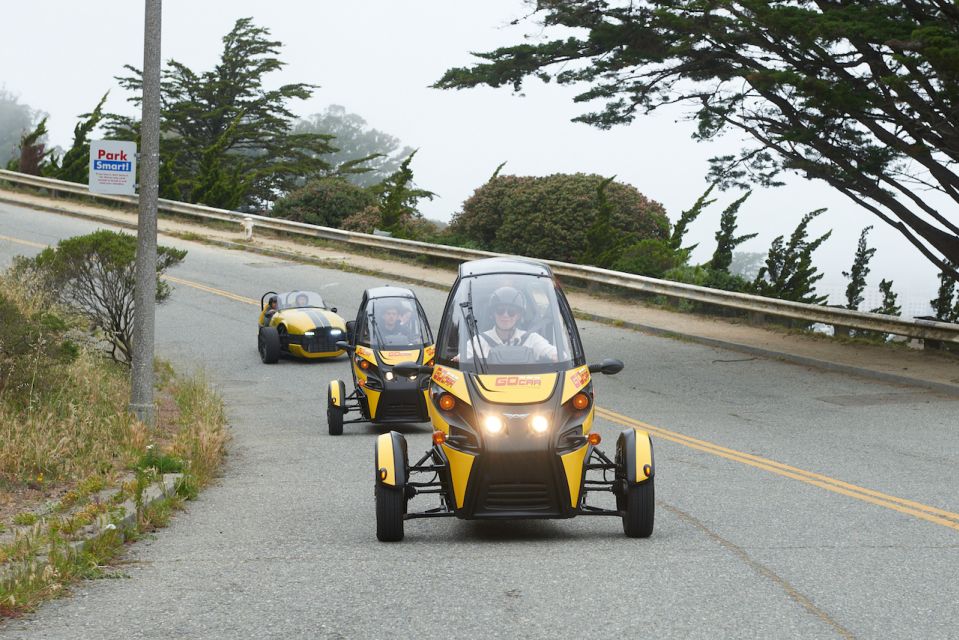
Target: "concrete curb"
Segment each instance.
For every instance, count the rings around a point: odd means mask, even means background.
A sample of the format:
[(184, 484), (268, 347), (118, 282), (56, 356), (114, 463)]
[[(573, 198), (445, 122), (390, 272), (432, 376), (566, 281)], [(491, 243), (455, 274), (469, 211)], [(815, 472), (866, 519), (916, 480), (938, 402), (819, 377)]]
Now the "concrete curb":
[[(659, 336), (690, 341), (709, 346), (727, 349), (795, 364), (855, 375), (869, 379), (898, 384), (917, 386), (939, 392), (955, 395), (959, 395), (959, 384), (941, 383), (903, 375), (877, 371), (849, 365), (707, 337), (682, 333), (657, 327), (575, 310), (577, 316), (586, 319), (626, 327)], [(302, 254), (279, 249), (270, 249), (219, 239), (204, 239), (205, 243), (235, 250), (242, 250), (267, 256), (285, 258), (331, 268), (342, 268), (333, 261), (311, 258)], [(125, 228), (136, 228), (135, 224), (98, 214), (24, 202), (4, 195), (0, 191), (0, 201), (12, 204), (95, 221)], [(444, 286), (434, 282), (368, 269), (349, 267), (350, 271), (372, 275), (389, 275), (392, 280), (443, 290)], [(174, 237), (178, 234), (160, 231)]]

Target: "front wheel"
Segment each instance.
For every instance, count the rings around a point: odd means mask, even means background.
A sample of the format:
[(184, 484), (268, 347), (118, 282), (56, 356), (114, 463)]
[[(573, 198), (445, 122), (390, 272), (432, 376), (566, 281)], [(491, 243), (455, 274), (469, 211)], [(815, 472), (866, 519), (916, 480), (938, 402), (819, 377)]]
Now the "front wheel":
[(268, 364), (275, 364), (279, 359), (281, 351), (281, 346), (279, 334), (276, 328), (272, 327), (260, 327), (258, 335), (258, 349), (262, 362)]
[[(337, 380), (331, 382), (328, 391), (328, 405), (327, 414), (329, 435), (335, 436), (342, 435), (344, 418), (345, 386), (342, 381)], [(339, 405), (334, 400), (334, 393), (338, 393)]]
[(653, 531), (655, 506), (654, 487), (654, 478), (650, 478), (641, 484), (630, 484), (625, 487), (623, 499), (624, 506), (622, 519), (624, 532), (629, 538), (648, 538)]
[(382, 542), (392, 542), (401, 541), (404, 536), (404, 513), (406, 509), (406, 495), (403, 487), (394, 487), (377, 483), (375, 489), (377, 539)]

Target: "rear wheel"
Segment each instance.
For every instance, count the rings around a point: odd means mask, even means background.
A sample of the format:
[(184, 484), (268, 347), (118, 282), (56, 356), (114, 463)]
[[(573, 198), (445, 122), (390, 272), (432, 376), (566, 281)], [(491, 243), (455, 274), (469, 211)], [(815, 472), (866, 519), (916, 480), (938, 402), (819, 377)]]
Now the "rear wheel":
[[(345, 400), (345, 384), (341, 381), (337, 380), (332, 382), (328, 390), (328, 405), (327, 414), (329, 435), (335, 436), (342, 435), (343, 431), (344, 411), (342, 404)], [(338, 386), (339, 390), (340, 405), (338, 406), (334, 403), (333, 396), (333, 385)]]
[(382, 542), (392, 542), (401, 541), (404, 536), (404, 514), (406, 510), (406, 495), (403, 487), (394, 487), (376, 483), (375, 491), (377, 534), (378, 540)]
[(624, 533), (630, 538), (646, 538), (650, 536), (653, 530), (655, 505), (654, 488), (654, 478), (650, 478), (643, 483), (637, 485), (629, 484), (625, 487), (624, 496), (625, 508), (622, 515)]
[(272, 327), (260, 327), (258, 335), (258, 349), (262, 362), (267, 364), (271, 364), (275, 363), (279, 360), (281, 349), (279, 334), (276, 328)]

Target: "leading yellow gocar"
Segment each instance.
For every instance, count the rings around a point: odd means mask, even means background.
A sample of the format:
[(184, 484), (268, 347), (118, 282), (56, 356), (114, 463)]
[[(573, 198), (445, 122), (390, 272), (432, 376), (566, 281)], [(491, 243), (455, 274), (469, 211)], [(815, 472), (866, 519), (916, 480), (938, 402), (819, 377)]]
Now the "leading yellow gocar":
[[(568, 518), (580, 515), (619, 516), (627, 537), (649, 537), (654, 523), (654, 466), (652, 444), (647, 432), (629, 429), (619, 434), (614, 460), (599, 450), (600, 435), (593, 430), (594, 412), (593, 373), (613, 374), (622, 370), (623, 362), (611, 359), (588, 365), (570, 307), (548, 266), (526, 259), (496, 258), (463, 263), (445, 307), (437, 338), (434, 367), (408, 361), (392, 368), (398, 376), (417, 376), (426, 395), (433, 432), (431, 449), (410, 465), (405, 437), (394, 431), (377, 437), (374, 462), (377, 537), (383, 542), (403, 539), (405, 519), (447, 516), (472, 519)], [(612, 492), (616, 507), (596, 505), (589, 497), (598, 492)], [(408, 502), (424, 494), (439, 502), (415, 511)]]

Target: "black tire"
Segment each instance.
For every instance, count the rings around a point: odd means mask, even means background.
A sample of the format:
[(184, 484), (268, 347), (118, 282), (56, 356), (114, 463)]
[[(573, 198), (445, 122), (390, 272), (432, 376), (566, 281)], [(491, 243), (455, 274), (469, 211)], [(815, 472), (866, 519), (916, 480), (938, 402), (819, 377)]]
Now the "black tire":
[(654, 489), (654, 478), (650, 478), (643, 483), (638, 485), (628, 484), (625, 489), (625, 507), (622, 518), (624, 533), (630, 538), (647, 538), (652, 534), (654, 525), (655, 500)]
[[(328, 387), (328, 406), (327, 411), (328, 429), (329, 435), (334, 436), (342, 435), (343, 431), (344, 411), (343, 406), (337, 406), (333, 403), (332, 390)], [(334, 381), (339, 387), (341, 402), (345, 401), (345, 384), (341, 381)]]
[(281, 351), (281, 345), (279, 335), (277, 329), (273, 327), (260, 327), (258, 335), (258, 349), (262, 362), (266, 364), (273, 364), (279, 361)]
[(375, 487), (377, 537), (380, 542), (394, 542), (401, 541), (404, 536), (404, 514), (406, 510), (406, 501), (405, 490), (401, 487), (393, 487), (377, 483)]

